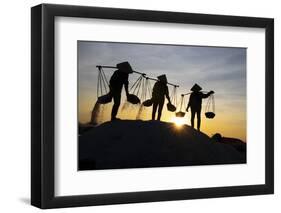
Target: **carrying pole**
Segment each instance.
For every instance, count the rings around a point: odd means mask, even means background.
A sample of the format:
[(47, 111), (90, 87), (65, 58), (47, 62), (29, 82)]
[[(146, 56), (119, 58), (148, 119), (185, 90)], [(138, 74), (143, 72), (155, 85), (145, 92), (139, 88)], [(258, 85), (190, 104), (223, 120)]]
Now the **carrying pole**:
[[(117, 67), (115, 66), (111, 66), (97, 65), (96, 67), (100, 69), (101, 67), (104, 68), (117, 69)], [(147, 74), (143, 73), (133, 70), (133, 73), (136, 73), (141, 75), (145, 77), (146, 75)]]
[[(190, 93), (181, 94), (185, 96), (188, 95), (189, 95), (193, 92), (188, 92)], [(200, 92), (207, 93), (208, 93), (208, 91), (202, 91)]]
[[(143, 73), (133, 70), (133, 73), (136, 73), (141, 75), (147, 79), (156, 81), (160, 81), (159, 80), (154, 78), (148, 77), (147, 77), (145, 73)], [(110, 66), (100, 65), (95, 66), (99, 69), (102, 68), (117, 69), (117, 67), (115, 66)], [(174, 84), (167, 82), (167, 84), (175, 87), (179, 87), (179, 85)]]
[[(174, 84), (167, 82), (167, 84), (175, 87), (179, 87), (179, 85)], [(154, 78), (148, 77), (145, 78), (147, 79), (156, 81), (160, 81), (159, 80)]]

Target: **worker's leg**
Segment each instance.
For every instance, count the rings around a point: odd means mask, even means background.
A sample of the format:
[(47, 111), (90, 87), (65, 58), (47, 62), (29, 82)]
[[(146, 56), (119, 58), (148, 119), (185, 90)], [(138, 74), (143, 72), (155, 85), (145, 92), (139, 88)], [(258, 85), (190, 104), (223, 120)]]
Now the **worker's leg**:
[(158, 113), (157, 120), (159, 120), (160, 121), (162, 113), (164, 102), (164, 100), (160, 102), (158, 108)]
[(196, 112), (197, 116), (197, 130), (200, 131), (201, 121), (201, 109), (200, 109)]
[(157, 102), (153, 102), (152, 116), (152, 120), (155, 120), (155, 117), (158, 104)]
[(195, 113), (196, 111), (191, 109), (191, 125), (194, 129), (194, 125)]
[(116, 118), (117, 113), (120, 105), (121, 98), (121, 94), (114, 94), (113, 97), (114, 104), (112, 108), (111, 116), (111, 120), (115, 120)]

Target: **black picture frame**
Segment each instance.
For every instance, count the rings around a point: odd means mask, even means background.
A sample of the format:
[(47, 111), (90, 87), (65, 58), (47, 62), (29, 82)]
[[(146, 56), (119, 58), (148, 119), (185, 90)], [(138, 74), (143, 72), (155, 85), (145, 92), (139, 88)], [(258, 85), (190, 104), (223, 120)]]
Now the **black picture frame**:
[[(31, 204), (42, 209), (52, 208), (86, 206), (97, 205), (129, 203), (161, 201), (206, 198), (268, 194), (274, 193), (274, 77), (274, 20), (270, 18), (264, 18), (231, 16), (185, 13), (141, 10), (119, 9), (97, 7), (75, 6), (46, 4), (42, 4), (31, 8), (31, 102)], [(226, 26), (248, 27), (253, 28), (264, 28), (266, 36), (265, 61), (265, 85), (266, 95), (265, 100), (266, 104), (265, 109), (266, 120), (265, 137), (265, 184), (257, 185), (231, 186), (207, 188), (152, 191), (121, 193), (65, 196), (56, 197), (54, 194), (55, 184), (54, 156), (55, 116), (54, 82), (55, 78), (54, 59), (54, 21), (57, 16), (69, 17), (92, 18), (139, 21), (170, 23), (192, 24)]]

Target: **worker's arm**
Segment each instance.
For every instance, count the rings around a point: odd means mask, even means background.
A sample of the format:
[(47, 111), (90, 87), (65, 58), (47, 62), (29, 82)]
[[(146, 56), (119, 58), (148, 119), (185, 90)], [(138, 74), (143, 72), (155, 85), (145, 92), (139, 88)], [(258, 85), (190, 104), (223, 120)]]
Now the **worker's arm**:
[(191, 105), (192, 96), (191, 98), (192, 95), (192, 93), (189, 98), (189, 101), (186, 109), (187, 113), (189, 110), (189, 108)]
[(170, 96), (169, 98), (169, 93), (168, 86), (166, 86), (166, 91), (165, 95), (169, 103), (171, 103)]
[(126, 92), (126, 96), (130, 95), (129, 94), (129, 92), (128, 88), (129, 82), (127, 80), (124, 84), (125, 92)]
[(202, 98), (207, 98), (212, 94), (214, 94), (214, 91), (211, 91), (206, 94), (202, 93)]

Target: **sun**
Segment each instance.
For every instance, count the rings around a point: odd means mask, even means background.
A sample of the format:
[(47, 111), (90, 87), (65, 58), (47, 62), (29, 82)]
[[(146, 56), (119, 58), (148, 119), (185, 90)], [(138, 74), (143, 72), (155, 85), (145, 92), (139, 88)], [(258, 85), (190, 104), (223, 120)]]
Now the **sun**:
[(171, 118), (171, 122), (172, 122), (178, 127), (180, 127), (185, 124), (185, 119), (182, 117), (175, 117), (177, 116)]

